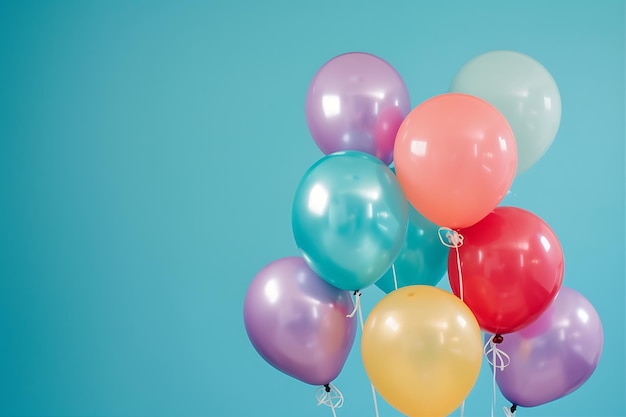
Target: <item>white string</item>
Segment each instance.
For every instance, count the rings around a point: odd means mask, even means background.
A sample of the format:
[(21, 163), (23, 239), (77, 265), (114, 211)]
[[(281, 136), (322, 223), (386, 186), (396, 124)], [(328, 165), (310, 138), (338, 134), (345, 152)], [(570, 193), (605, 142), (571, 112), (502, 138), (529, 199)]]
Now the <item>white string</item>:
[(358, 310), (360, 323), (361, 329), (361, 331), (363, 331), (364, 323), (362, 311), (360, 304), (360, 301), (359, 303)]
[(360, 308), (360, 300), (361, 292), (357, 290), (357, 291), (354, 292), (355, 299), (354, 308), (352, 312), (349, 314), (345, 316), (348, 318), (353, 318), (356, 313)]
[[(496, 374), (498, 367), (497, 369), (494, 365), (492, 380), (492, 390), (493, 390), (492, 394), (491, 415), (491, 417), (494, 417), (494, 409), (496, 405), (497, 392), (496, 391)], [(497, 346), (496, 348), (492, 350), (492, 362), (491, 360), (492, 366), (495, 362), (496, 364), (497, 350)]]
[[(345, 317), (353, 318), (355, 314), (358, 310), (361, 331), (363, 331), (364, 323), (361, 305), (360, 300), (361, 292), (357, 290), (354, 294), (355, 298), (355, 307), (352, 313)], [(375, 389), (373, 385), (370, 380), (370, 384), (372, 392), (372, 396), (374, 404), (376, 417), (379, 417), (379, 413), (378, 409), (376, 393)]]
[[(493, 393), (491, 409), (491, 417), (494, 417), (494, 410), (496, 402), (496, 373), (498, 370), (503, 371), (510, 363), (510, 358), (508, 354), (497, 347), (498, 343), (494, 343), (494, 338), (500, 335), (494, 335), (489, 338), (483, 349), (489, 363), (493, 368), (493, 382), (492, 380)], [(490, 360), (489, 356), (490, 352), (492, 355)]]
[[(379, 413), (378, 409), (376, 393), (375, 389), (373, 385), (370, 380), (370, 383), (375, 410), (375, 413), (376, 417), (379, 417)], [(363, 316), (361, 306), (360, 308), (360, 303), (359, 301), (359, 306), (358, 308), (361, 331), (363, 330), (364, 324)]]
[[(463, 282), (461, 268), (461, 262), (460, 258), (459, 249), (463, 244), (464, 236), (459, 233), (458, 232), (447, 227), (440, 227), (438, 233), (439, 239), (443, 245), (451, 248), (455, 248), (456, 254), (458, 275), (459, 277), (459, 293), (461, 301), (464, 301), (464, 295)], [(444, 241), (442, 234), (442, 232), (445, 231), (445, 238), (449, 241), (447, 242)]]
[(396, 275), (395, 264), (392, 263), (392, 271), (394, 283), (394, 287), (396, 291), (398, 288), (397, 276)]
[[(463, 278), (462, 280), (461, 264), (459, 251), (459, 247), (463, 245), (464, 236), (459, 233), (458, 232), (447, 227), (440, 227), (438, 230), (438, 235), (440, 240), (443, 245), (451, 248), (455, 248), (456, 253), (457, 267), (459, 279), (459, 294), (461, 301), (464, 301)], [(460, 417), (464, 417), (465, 400), (462, 401), (460, 412)], [(445, 236), (448, 242), (445, 242), (443, 239), (442, 232), (446, 231)]]
[(332, 383), (327, 384), (329, 385), (319, 387), (316, 391), (317, 406), (323, 405), (328, 406), (332, 410), (333, 417), (337, 417), (334, 409), (343, 407), (344, 399), (342, 393)]

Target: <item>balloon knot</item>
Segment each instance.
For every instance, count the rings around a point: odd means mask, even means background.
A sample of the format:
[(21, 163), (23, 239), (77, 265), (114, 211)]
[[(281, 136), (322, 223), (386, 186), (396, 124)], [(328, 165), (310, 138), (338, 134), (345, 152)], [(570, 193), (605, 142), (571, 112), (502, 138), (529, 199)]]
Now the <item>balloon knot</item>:
[(506, 417), (515, 417), (517, 406), (516, 404), (512, 404), (510, 408), (504, 407), (503, 408), (504, 413)]
[(490, 365), (492, 365), (494, 369), (494, 379), (495, 377), (495, 370), (498, 369), (502, 371), (510, 364), (510, 358), (508, 354), (507, 354), (499, 348), (498, 349), (498, 344), (503, 341), (503, 337), (500, 335), (493, 335), (484, 346), (484, 352)]
[[(464, 302), (463, 280), (462, 275), (460, 254), (459, 253), (459, 249), (463, 244), (464, 236), (452, 229), (447, 227), (440, 227), (438, 230), (438, 236), (442, 244), (447, 247), (455, 249), (456, 253), (457, 266), (459, 287), (459, 298)], [(442, 236), (442, 232), (446, 232), (445, 235), (447, 242), (444, 241), (444, 237)]]
[[(451, 248), (458, 248), (462, 246), (464, 240), (464, 236), (452, 229), (447, 227), (440, 227), (438, 235), (441, 242), (444, 245)], [(447, 241), (448, 242), (444, 241), (444, 236)], [(445, 234), (441, 233), (445, 231)]]

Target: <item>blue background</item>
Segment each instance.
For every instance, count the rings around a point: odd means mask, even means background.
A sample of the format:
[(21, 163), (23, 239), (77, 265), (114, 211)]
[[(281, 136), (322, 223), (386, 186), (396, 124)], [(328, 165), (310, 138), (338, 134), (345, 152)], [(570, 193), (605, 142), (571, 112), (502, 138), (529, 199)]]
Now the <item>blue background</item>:
[[(504, 203), (534, 211), (554, 229), (565, 251), (565, 284), (584, 294), (598, 310), (605, 329), (605, 349), (597, 371), (580, 390), (552, 404), (518, 411), (519, 416), (625, 416), (624, 89), (624, 1), (390, 1), (324, 0), (305, 2), (272, 1), (175, 2), (0, 1), (0, 416), (331, 416), (330, 410), (316, 407), (314, 388), (284, 375), (265, 363), (248, 342), (242, 319), (243, 300), (249, 282), (262, 267), (273, 260), (298, 253), (291, 232), (291, 201), (298, 182), (308, 167), (322, 156), (310, 137), (304, 117), (304, 100), (309, 81), (324, 62), (341, 53), (360, 50), (381, 56), (398, 70), (409, 88), (413, 106), (434, 95), (445, 92), (456, 71), (472, 57), (493, 49), (511, 49), (530, 55), (546, 66), (558, 83), (564, 108), (559, 135), (543, 159), (516, 180)], [(374, 416), (372, 400), (357, 343), (336, 383), (347, 401), (338, 416)], [(466, 416), (488, 415), (491, 401), (491, 374), (486, 365), (466, 403)], [(383, 294), (375, 285), (363, 291), (365, 314)], [(381, 417), (399, 415), (379, 399)], [(498, 416), (507, 401), (498, 395)]]

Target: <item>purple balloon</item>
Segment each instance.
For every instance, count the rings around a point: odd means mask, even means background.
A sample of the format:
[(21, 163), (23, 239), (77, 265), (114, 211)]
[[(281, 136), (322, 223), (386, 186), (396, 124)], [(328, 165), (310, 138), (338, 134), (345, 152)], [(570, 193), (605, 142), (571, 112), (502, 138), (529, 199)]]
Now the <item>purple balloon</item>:
[(392, 66), (377, 56), (365, 53), (354, 52), (340, 55), (327, 62), (318, 70), (309, 86), (306, 98), (306, 118), (310, 133), (320, 150), (326, 155), (343, 150), (354, 150), (368, 153), (378, 158), (388, 165), (393, 161), (393, 149), (398, 129), (411, 108), (408, 90), (402, 78)]
[(309, 384), (316, 385), (328, 384), (336, 378), (342, 369), (354, 343), (356, 331), (356, 320), (345, 316), (352, 312), (354, 306), (350, 293), (332, 286), (313, 272), (301, 257), (287, 257), (275, 261), (264, 267), (255, 277), (249, 287), (244, 301), (244, 322), (248, 337), (259, 354), (271, 365), (284, 373)]
[(602, 352), (603, 342), (603, 328), (598, 314), (590, 302), (577, 291), (562, 286), (557, 296), (549, 308), (535, 321), (528, 326), (516, 332), (504, 335), (504, 341), (497, 347), (510, 356), (510, 364), (503, 370), (496, 370), (496, 381), (503, 395), (513, 404), (525, 407), (533, 407), (556, 400), (576, 390), (590, 377), (596, 368)]

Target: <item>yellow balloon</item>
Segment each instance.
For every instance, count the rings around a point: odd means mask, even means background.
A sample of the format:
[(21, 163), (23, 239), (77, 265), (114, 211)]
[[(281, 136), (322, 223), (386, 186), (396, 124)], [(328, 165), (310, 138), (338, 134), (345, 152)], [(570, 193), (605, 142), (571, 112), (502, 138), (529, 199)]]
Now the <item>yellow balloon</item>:
[(444, 417), (453, 412), (467, 396), (476, 382), (480, 370), (483, 350), (480, 328), (472, 312), (459, 298), (448, 292), (432, 286), (415, 285), (403, 287), (390, 293), (375, 305), (368, 317), (363, 329), (361, 341), (362, 358), (366, 372), (375, 388), (388, 403), (402, 413), (411, 417)]

